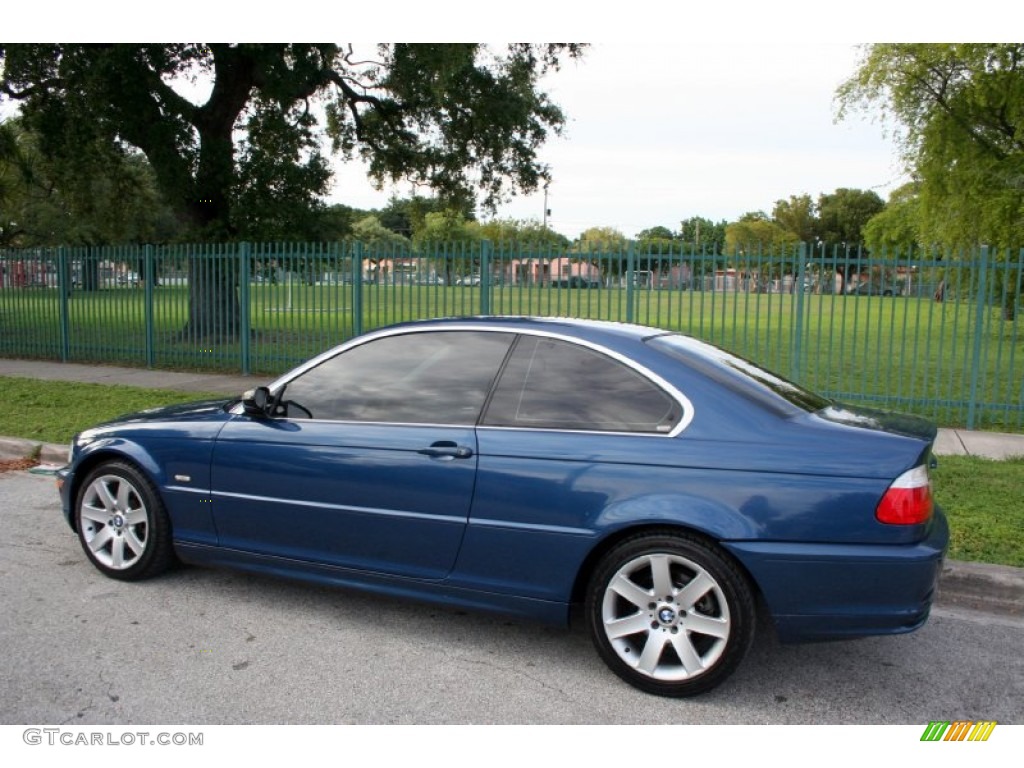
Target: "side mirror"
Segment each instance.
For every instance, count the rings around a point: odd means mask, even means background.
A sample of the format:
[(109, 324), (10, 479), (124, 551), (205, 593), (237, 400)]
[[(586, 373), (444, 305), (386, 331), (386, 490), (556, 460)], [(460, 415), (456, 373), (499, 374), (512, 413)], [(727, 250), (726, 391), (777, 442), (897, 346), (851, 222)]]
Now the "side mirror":
[(241, 400), (245, 413), (251, 416), (267, 416), (270, 400), (269, 388), (261, 386), (243, 393)]

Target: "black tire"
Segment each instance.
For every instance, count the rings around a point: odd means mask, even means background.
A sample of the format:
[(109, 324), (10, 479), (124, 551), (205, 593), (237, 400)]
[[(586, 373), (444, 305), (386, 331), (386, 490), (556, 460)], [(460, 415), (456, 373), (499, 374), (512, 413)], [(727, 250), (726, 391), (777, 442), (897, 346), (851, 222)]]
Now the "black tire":
[(97, 466), (88, 473), (76, 496), (74, 513), (78, 536), (87, 557), (97, 569), (109, 577), (127, 581), (135, 581), (150, 578), (164, 572), (174, 561), (170, 524), (164, 504), (151, 481), (133, 465), (122, 461), (110, 461)]
[(746, 577), (726, 554), (699, 539), (678, 533), (646, 533), (624, 540), (603, 557), (594, 572), (586, 596), (586, 614), (591, 636), (599, 655), (614, 673), (632, 686), (651, 694), (673, 697), (695, 696), (716, 687), (734, 672), (752, 646), (756, 616), (753, 592)]

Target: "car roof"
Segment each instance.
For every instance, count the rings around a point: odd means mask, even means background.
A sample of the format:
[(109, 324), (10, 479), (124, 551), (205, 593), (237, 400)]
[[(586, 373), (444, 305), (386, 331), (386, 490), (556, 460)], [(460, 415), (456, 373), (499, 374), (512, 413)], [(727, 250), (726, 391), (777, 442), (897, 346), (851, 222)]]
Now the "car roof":
[(563, 334), (589, 340), (610, 342), (616, 340), (642, 341), (650, 337), (671, 333), (667, 330), (630, 323), (562, 317), (516, 316), (495, 316), (491, 315), (441, 318), (403, 323), (379, 330), (461, 328), (469, 326), (514, 332), (543, 332)]

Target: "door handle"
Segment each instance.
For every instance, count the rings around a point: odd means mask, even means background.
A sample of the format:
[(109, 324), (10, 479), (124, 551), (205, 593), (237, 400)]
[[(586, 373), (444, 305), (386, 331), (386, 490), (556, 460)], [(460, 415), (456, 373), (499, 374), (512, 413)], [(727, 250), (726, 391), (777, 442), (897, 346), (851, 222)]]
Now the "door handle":
[(451, 441), (439, 441), (417, 451), (418, 453), (429, 456), (433, 458), (448, 459), (464, 459), (472, 457), (474, 453), (472, 449), (464, 446), (461, 446)]

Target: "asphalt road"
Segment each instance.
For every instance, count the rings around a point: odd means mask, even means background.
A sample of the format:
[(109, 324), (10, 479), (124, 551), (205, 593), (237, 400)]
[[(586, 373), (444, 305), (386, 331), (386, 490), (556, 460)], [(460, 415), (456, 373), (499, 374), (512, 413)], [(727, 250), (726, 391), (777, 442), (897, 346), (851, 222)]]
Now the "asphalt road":
[(801, 646), (780, 646), (764, 631), (739, 672), (714, 692), (692, 700), (664, 700), (629, 689), (602, 666), (582, 628), (565, 631), (402, 601), (211, 570), (184, 568), (148, 583), (128, 584), (107, 579), (90, 566), (60, 514), (53, 478), (20, 472), (0, 473), (0, 681), (0, 724), (296, 723), (421, 724), (461, 723), (560, 724), (923, 724), (936, 719), (996, 720), (1000, 723), (1024, 723), (1024, 620), (938, 607), (926, 627), (911, 635)]

